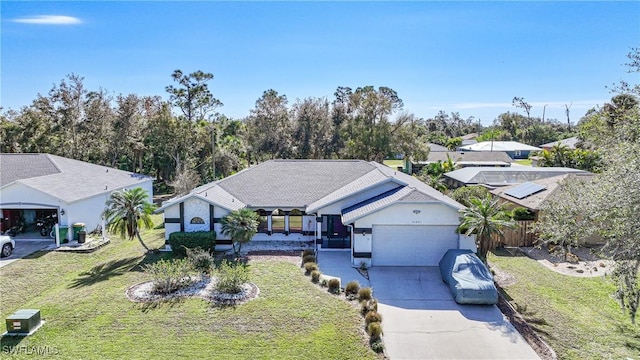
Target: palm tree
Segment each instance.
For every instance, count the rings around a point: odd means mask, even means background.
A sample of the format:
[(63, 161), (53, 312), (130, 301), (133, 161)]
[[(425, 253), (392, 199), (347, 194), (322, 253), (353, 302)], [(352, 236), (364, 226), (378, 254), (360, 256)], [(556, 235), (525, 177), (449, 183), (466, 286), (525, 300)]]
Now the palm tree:
[(443, 193), (447, 190), (447, 187), (442, 174), (438, 175), (429, 175), (427, 179), (426, 178), (426, 183), (431, 187), (440, 192)]
[(141, 245), (148, 251), (150, 250), (143, 241), (140, 235), (139, 229), (142, 224), (148, 229), (153, 227), (153, 222), (150, 216), (154, 208), (153, 204), (147, 202), (148, 194), (143, 188), (135, 188), (130, 190), (114, 191), (106, 202), (106, 206), (103, 215), (107, 224), (107, 228), (110, 232), (119, 234), (122, 237), (128, 236), (128, 240), (133, 240), (134, 236), (137, 237)]
[(493, 199), (489, 194), (482, 199), (474, 198), (470, 199), (471, 206), (460, 210), (462, 222), (459, 227), (460, 231), (464, 231), (465, 235), (476, 234), (478, 243), (478, 255), (482, 260), (486, 262), (486, 257), (489, 250), (492, 236), (497, 233), (501, 238), (504, 234), (502, 229), (515, 227), (515, 223), (510, 217), (505, 209), (497, 204), (498, 199)]
[[(222, 218), (222, 233), (231, 237), (234, 251), (236, 255), (240, 254), (242, 244), (250, 241), (257, 232), (259, 223), (257, 213), (247, 208), (237, 210), (233, 211), (229, 214)], [(240, 244), (236, 250), (236, 243)]]

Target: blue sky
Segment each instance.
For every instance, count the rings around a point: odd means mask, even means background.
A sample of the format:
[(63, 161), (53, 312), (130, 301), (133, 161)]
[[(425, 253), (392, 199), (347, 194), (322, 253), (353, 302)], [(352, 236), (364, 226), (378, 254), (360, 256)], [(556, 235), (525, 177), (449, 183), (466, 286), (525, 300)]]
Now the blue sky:
[(438, 110), (457, 111), (464, 117), (474, 116), (487, 125), (503, 111), (520, 111), (511, 106), (512, 97), (520, 96), (533, 105), (532, 115), (540, 116), (546, 103), (546, 117), (565, 120), (564, 104), (571, 104), (571, 119), (576, 121), (590, 108), (609, 100), (612, 94), (604, 87), (622, 79), (638, 82), (638, 74), (627, 74), (624, 65), (629, 48), (640, 46), (640, 2), (263, 2), (170, 2), (166, 1), (128, 2), (21, 2), (1, 1), (1, 85), (0, 104), (5, 108), (17, 109), (31, 103), (39, 93), (45, 94), (70, 72), (83, 76), (88, 90), (103, 88), (117, 94), (159, 95), (166, 99), (165, 86), (172, 84), (171, 74), (176, 68), (188, 72), (201, 70), (215, 74), (209, 88), (224, 104), (219, 112), (234, 118), (246, 117), (263, 91), (272, 88), (291, 100), (312, 96), (332, 98), (337, 86), (385, 86), (393, 88), (404, 101), (405, 110), (423, 118), (434, 116)]

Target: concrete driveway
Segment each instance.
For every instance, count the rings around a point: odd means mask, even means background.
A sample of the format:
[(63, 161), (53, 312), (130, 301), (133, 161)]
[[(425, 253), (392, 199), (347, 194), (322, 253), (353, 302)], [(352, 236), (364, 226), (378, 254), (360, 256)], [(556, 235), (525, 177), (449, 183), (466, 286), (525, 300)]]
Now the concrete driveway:
[(521, 336), (505, 318), (496, 306), (480, 305), (458, 305), (453, 299), (448, 288), (442, 281), (437, 267), (374, 267), (369, 270), (370, 283), (373, 290), (373, 294), (379, 301), (379, 311), (383, 316), (384, 342), (387, 354), (392, 359), (540, 359)]
[(14, 238), (16, 246), (12, 253), (9, 257), (4, 258), (0, 258), (0, 268), (9, 264), (15, 261), (31, 254), (38, 251), (46, 248), (55, 244), (55, 243), (52, 239), (43, 240), (17, 239)]

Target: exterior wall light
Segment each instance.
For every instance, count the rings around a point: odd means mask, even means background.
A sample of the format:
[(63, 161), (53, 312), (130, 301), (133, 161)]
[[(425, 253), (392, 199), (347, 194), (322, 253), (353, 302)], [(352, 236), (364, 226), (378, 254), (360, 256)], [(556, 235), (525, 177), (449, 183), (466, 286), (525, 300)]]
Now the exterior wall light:
[(416, 210), (418, 209), (412, 211), (414, 212), (412, 213), (416, 214), (420, 214), (421, 212), (421, 210)]

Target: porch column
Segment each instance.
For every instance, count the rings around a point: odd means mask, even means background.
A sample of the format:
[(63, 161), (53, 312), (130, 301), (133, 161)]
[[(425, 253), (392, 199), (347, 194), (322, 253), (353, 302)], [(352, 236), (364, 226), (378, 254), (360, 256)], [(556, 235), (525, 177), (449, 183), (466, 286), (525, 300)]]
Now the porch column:
[(322, 216), (317, 216), (316, 219), (316, 244), (322, 244)]
[(272, 215), (268, 215), (267, 218), (267, 226), (268, 224), (267, 231), (268, 235), (271, 235), (272, 233)]
[(284, 227), (284, 231), (285, 235), (289, 235), (290, 231), (289, 226), (289, 211), (285, 211)]

